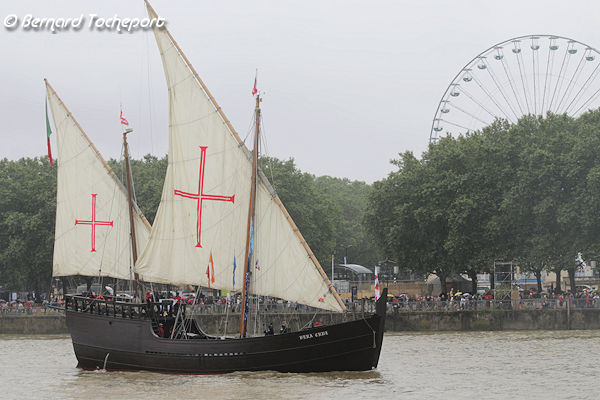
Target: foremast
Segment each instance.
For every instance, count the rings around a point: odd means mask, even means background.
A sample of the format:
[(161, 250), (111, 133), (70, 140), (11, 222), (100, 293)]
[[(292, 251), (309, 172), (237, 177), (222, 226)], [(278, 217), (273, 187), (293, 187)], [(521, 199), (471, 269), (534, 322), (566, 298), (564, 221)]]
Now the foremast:
[(255, 120), (255, 130), (252, 167), (251, 188), (247, 227), (247, 232), (245, 254), (245, 268), (242, 293), (242, 307), (240, 321), (240, 337), (246, 337), (247, 325), (247, 319), (249, 308), (249, 302), (248, 293), (250, 281), (253, 252), (253, 238), (254, 232), (253, 223), (255, 214), (257, 182), (258, 162), (259, 139), (260, 127), (260, 93), (256, 97)]

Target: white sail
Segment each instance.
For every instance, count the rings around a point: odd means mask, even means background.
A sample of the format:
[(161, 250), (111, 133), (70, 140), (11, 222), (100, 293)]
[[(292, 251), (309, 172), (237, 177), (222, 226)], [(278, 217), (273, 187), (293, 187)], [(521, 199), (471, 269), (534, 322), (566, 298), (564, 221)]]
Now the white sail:
[[(53, 276), (83, 275), (88, 276), (105, 276), (123, 279), (130, 279), (132, 274), (130, 227), (126, 189), (119, 181), (50, 84), (46, 81), (47, 95), (56, 131), (57, 151), (57, 204), (53, 266)], [(139, 210), (134, 219), (136, 227), (137, 248), (142, 249), (146, 246), (150, 232), (149, 225)]]
[[(137, 263), (137, 270), (143, 280), (176, 284), (196, 284), (226, 290), (241, 290), (246, 262), (244, 258), (252, 165), (250, 153), (228, 122), (187, 60), (165, 28), (155, 28), (154, 32), (164, 66), (170, 100), (170, 122), (168, 167), (161, 200), (148, 244)], [(250, 288), (251, 293), (271, 296), (330, 310), (342, 310), (344, 306), (276, 195), (262, 175), (258, 185), (255, 223), (255, 258), (251, 261), (253, 276)], [(214, 276), (208, 264), (211, 254), (214, 261)], [(152, 8), (148, 5), (149, 17), (157, 17)], [(234, 258), (237, 266), (234, 272)]]

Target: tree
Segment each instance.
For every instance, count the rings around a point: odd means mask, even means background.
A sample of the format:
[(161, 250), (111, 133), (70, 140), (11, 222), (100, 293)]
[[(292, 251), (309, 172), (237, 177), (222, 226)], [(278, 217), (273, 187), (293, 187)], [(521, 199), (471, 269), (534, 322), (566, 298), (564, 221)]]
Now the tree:
[(327, 176), (322, 176), (315, 179), (316, 190), (332, 199), (339, 209), (335, 222), (335, 245), (331, 252), (336, 253), (339, 259), (344, 254), (347, 247), (351, 246), (348, 261), (354, 263), (369, 266), (376, 265), (379, 259), (375, 246), (363, 223), (364, 215), (368, 206), (367, 199), (370, 188), (365, 182), (357, 181), (351, 181), (346, 178), (338, 178)]
[(384, 253), (399, 258), (409, 268), (438, 274), (442, 282), (449, 274), (460, 272), (470, 275), (475, 291), (477, 272), (491, 265), (496, 258), (519, 260), (523, 269), (534, 272), (541, 289), (541, 272), (545, 267), (559, 274), (562, 269), (568, 269), (573, 283), (576, 253), (583, 251), (594, 258), (600, 254), (597, 238), (600, 232), (597, 222), (600, 217), (600, 161), (593, 151), (600, 145), (600, 111), (592, 111), (575, 120), (565, 115), (526, 116), (513, 125), (499, 120), (480, 131), (455, 138), (446, 137), (431, 145), (420, 161), (407, 152), (394, 162), (399, 167), (386, 178), (374, 184), (369, 200), (367, 219), (369, 230)]
[(23, 158), (17, 161), (11, 161), (4, 159), (0, 161), (0, 282), (6, 283), (14, 291), (22, 289), (39, 292), (47, 290), (51, 282), (53, 238), (56, 202), (56, 168), (50, 166), (48, 159), (44, 158)]
[[(161, 199), (162, 191), (168, 163), (166, 155), (160, 159), (147, 153), (142, 160), (131, 160), (131, 167), (136, 199), (138, 205), (150, 224), (152, 224)], [(126, 185), (125, 169), (124, 160), (118, 161), (112, 159), (107, 162), (121, 181)]]
[(404, 268), (421, 273), (434, 273), (440, 278), (441, 286), (445, 288), (447, 278), (457, 272), (456, 266), (453, 262), (444, 244), (449, 232), (448, 218), (446, 213), (447, 205), (450, 200), (449, 192), (450, 188), (446, 185), (447, 177), (437, 174), (430, 162), (417, 160), (412, 153), (407, 152), (392, 162), (398, 167), (398, 171), (393, 172), (385, 179), (374, 184), (369, 199), (369, 207), (365, 218), (369, 231), (376, 239), (382, 253), (387, 257), (395, 258)]
[(326, 265), (332, 251), (335, 247), (336, 225), (340, 210), (328, 193), (319, 192), (315, 184), (315, 176), (302, 172), (296, 168), (293, 158), (284, 162), (272, 157), (261, 157), (259, 165), (279, 196), (297, 226), (319, 261), (322, 265)]

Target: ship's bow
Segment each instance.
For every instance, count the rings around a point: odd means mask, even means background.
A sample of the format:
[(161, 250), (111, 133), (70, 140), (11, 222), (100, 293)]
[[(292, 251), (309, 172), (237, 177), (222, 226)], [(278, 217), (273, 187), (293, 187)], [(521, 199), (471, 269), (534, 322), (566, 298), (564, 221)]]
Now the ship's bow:
[(376, 329), (376, 335), (375, 342), (376, 348), (373, 357), (373, 368), (377, 367), (381, 351), (383, 341), (383, 337), (385, 328), (385, 324), (387, 309), (387, 301), (388, 289), (384, 288), (379, 299), (377, 300), (376, 305), (376, 314), (379, 318), (378, 319), (378, 325)]

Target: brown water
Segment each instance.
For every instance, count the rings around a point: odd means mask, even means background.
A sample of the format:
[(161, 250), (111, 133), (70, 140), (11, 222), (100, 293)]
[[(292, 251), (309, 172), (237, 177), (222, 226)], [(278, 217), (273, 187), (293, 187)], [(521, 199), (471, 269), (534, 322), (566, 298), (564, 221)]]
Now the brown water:
[(141, 372), (84, 371), (77, 368), (69, 336), (0, 336), (0, 399), (170, 399), (349, 399), (510, 399), (514, 398), (537, 399), (582, 399), (597, 398), (600, 373), (600, 331), (530, 331), (526, 332), (444, 333), (427, 334), (419, 333), (391, 334), (385, 336), (383, 350), (378, 370), (354, 373), (284, 374), (271, 372), (230, 374), (217, 376), (175, 375)]

